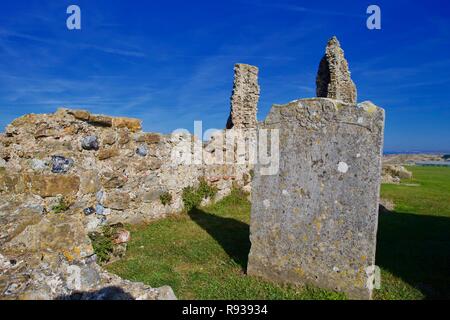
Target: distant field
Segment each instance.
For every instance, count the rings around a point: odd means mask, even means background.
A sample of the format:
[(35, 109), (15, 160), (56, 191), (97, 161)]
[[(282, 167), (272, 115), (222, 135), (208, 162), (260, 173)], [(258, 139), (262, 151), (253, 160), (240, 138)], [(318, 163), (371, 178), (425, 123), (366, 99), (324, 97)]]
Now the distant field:
[[(144, 282), (154, 287), (171, 285), (179, 299), (344, 299), (344, 295), (314, 288), (297, 288), (289, 286), (280, 286), (244, 275), (250, 246), (249, 237), (249, 228), (250, 204), (242, 193), (236, 192), (230, 196), (214, 205), (150, 224), (132, 227), (132, 238), (125, 258), (107, 266), (110, 271), (131, 280)], [(375, 299), (405, 299), (450, 298), (450, 168), (429, 168), (411, 167), (415, 178), (410, 181), (405, 181), (400, 185), (382, 185), (382, 197), (393, 200), (396, 205), (395, 212), (380, 215), (377, 251), (377, 264), (382, 268), (382, 288), (375, 293)]]

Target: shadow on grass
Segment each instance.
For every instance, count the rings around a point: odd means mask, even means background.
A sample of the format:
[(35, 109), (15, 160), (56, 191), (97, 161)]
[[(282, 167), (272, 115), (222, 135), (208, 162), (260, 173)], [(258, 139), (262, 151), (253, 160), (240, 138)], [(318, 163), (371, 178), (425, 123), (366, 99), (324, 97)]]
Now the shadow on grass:
[[(376, 264), (390, 272), (404, 281), (422, 292), (427, 299), (450, 299), (450, 218), (437, 216), (431, 216), (385, 211), (380, 211), (379, 220)], [(222, 217), (208, 213), (200, 209), (194, 209), (189, 212), (189, 217), (218, 242), (234, 262), (241, 266), (242, 270), (246, 272), (248, 256), (250, 250), (249, 225), (235, 219)]]
[(244, 272), (246, 272), (248, 256), (250, 250), (249, 229), (249, 225), (245, 223), (232, 218), (227, 218), (214, 215), (197, 208), (195, 208), (188, 212), (191, 219), (196, 223), (218, 242), (232, 260), (240, 266)]
[(427, 299), (450, 299), (450, 218), (437, 216), (430, 216), (407, 213), (391, 212), (380, 212), (378, 232), (376, 264), (395, 275), (422, 292)]

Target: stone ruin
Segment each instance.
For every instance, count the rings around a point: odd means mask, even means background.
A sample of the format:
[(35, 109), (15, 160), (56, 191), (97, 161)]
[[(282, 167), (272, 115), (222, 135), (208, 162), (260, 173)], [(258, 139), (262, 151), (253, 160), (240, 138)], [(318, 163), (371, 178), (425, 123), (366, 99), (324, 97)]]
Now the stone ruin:
[[(233, 187), (250, 188), (250, 175), (251, 165), (237, 163), (233, 157), (229, 163), (195, 162), (195, 146), (200, 145), (200, 151), (205, 161), (224, 149), (217, 136), (203, 148), (203, 141), (187, 133), (169, 135), (141, 132), (141, 120), (92, 114), (86, 111), (61, 108), (53, 114), (29, 114), (14, 120), (0, 137), (0, 299), (95, 299), (124, 297), (139, 299), (171, 299), (175, 297), (170, 287), (154, 289), (144, 285), (123, 280), (102, 270), (96, 262), (89, 235), (105, 226), (152, 221), (183, 210), (182, 192), (185, 187), (198, 185), (202, 179), (217, 189), (216, 201), (229, 193)], [(67, 209), (64, 213), (53, 213), (55, 207), (61, 206), (62, 199)], [(173, 158), (178, 152), (184, 153), (182, 158), (192, 161), (178, 162)], [(123, 233), (113, 240), (119, 244), (130, 236)], [(161, 199), (162, 195), (169, 195), (169, 204)], [(123, 294), (113, 294), (118, 287)], [(235, 147), (231, 144), (230, 149), (234, 152)]]
[(245, 64), (236, 64), (234, 68), (235, 75), (234, 78), (233, 91), (231, 99), (231, 112), (228, 120), (226, 126), (227, 129), (237, 128), (238, 129), (252, 129), (257, 127), (257, 109), (260, 93), (260, 88), (258, 84), (258, 73), (259, 71), (257, 67)]
[(344, 56), (344, 52), (341, 48), (338, 40), (336, 37), (332, 37), (328, 42), (326, 49), (326, 52), (320, 63), (316, 80), (317, 91), (317, 97), (322, 97), (340, 100), (352, 104), (356, 104), (357, 100), (357, 94), (356, 87), (351, 78), (348, 64)]
[[(61, 108), (52, 114), (29, 114), (14, 120), (0, 137), (0, 299), (176, 299), (171, 287), (154, 288), (122, 279), (103, 270), (97, 263), (89, 235), (104, 226), (151, 221), (169, 216), (183, 210), (182, 192), (185, 187), (198, 185), (201, 179), (218, 189), (215, 201), (229, 194), (234, 186), (252, 192), (251, 249), (247, 273), (272, 280), (300, 284), (306, 283), (347, 292), (351, 297), (370, 298), (370, 289), (366, 288), (366, 267), (374, 265), (380, 162), (383, 127), (383, 110), (368, 102), (356, 105), (356, 91), (349, 75), (348, 67), (337, 41), (332, 39), (319, 69), (318, 84), (318, 98), (299, 100), (284, 106), (274, 106), (266, 120), (258, 125), (256, 117), (259, 96), (258, 67), (236, 64), (230, 116), (225, 130), (216, 134), (207, 143), (188, 133), (168, 135), (142, 132), (141, 120), (93, 114), (87, 111)], [(278, 174), (265, 176), (249, 162), (251, 149), (238, 146), (239, 138), (255, 145), (257, 128), (280, 129), (280, 166)], [(222, 137), (241, 128), (236, 140), (224, 146)], [(52, 213), (52, 209), (61, 205), (61, 199), (67, 207), (63, 214)], [(231, 161), (218, 163), (213, 160), (223, 154), (231, 155)], [(122, 233), (114, 241), (120, 244), (127, 241), (129, 235)], [(196, 159), (199, 149), (202, 160), (191, 162), (178, 159)], [(171, 201), (163, 202), (161, 197), (168, 195)], [(256, 176), (251, 184), (253, 168)]]
[(326, 57), (320, 63), (317, 87), (318, 96), (325, 95), (332, 98), (320, 98), (302, 99), (283, 105), (274, 105), (264, 122), (260, 124), (259, 129), (279, 129), (279, 150), (280, 158), (279, 171), (273, 175), (261, 175), (259, 163), (256, 168), (252, 188), (251, 237), (251, 249), (248, 266), (248, 274), (262, 277), (270, 280), (295, 284), (307, 284), (347, 293), (350, 298), (371, 299), (375, 268), (375, 256), (384, 120), (384, 110), (367, 101), (356, 105), (356, 90), (349, 76), (348, 67), (336, 38), (332, 38), (328, 44)]

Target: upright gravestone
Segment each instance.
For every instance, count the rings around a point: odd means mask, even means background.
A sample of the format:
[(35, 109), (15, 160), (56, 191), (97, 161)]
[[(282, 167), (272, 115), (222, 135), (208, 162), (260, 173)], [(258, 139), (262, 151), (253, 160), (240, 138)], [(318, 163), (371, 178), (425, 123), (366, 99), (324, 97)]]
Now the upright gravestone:
[(368, 102), (355, 105), (327, 98), (314, 98), (295, 101), (285, 105), (273, 106), (267, 118), (259, 127), (266, 129), (279, 129), (279, 171), (273, 175), (261, 175), (261, 165), (256, 166), (252, 188), (251, 245), (248, 267), (248, 274), (262, 277), (273, 281), (300, 284), (309, 284), (347, 293), (348, 297), (359, 299), (371, 299), (371, 286), (374, 275), (376, 241), (384, 118), (384, 110)]

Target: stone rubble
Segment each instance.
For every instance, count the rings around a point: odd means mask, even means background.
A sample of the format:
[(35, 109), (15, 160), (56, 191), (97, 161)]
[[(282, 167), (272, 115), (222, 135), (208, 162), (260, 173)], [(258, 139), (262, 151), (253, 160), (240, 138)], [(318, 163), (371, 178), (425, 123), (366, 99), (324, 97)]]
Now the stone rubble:
[(399, 165), (393, 165), (385, 164), (382, 168), (382, 183), (391, 184), (399, 184), (401, 181), (401, 179), (412, 179), (413, 176), (412, 173), (403, 166)]

